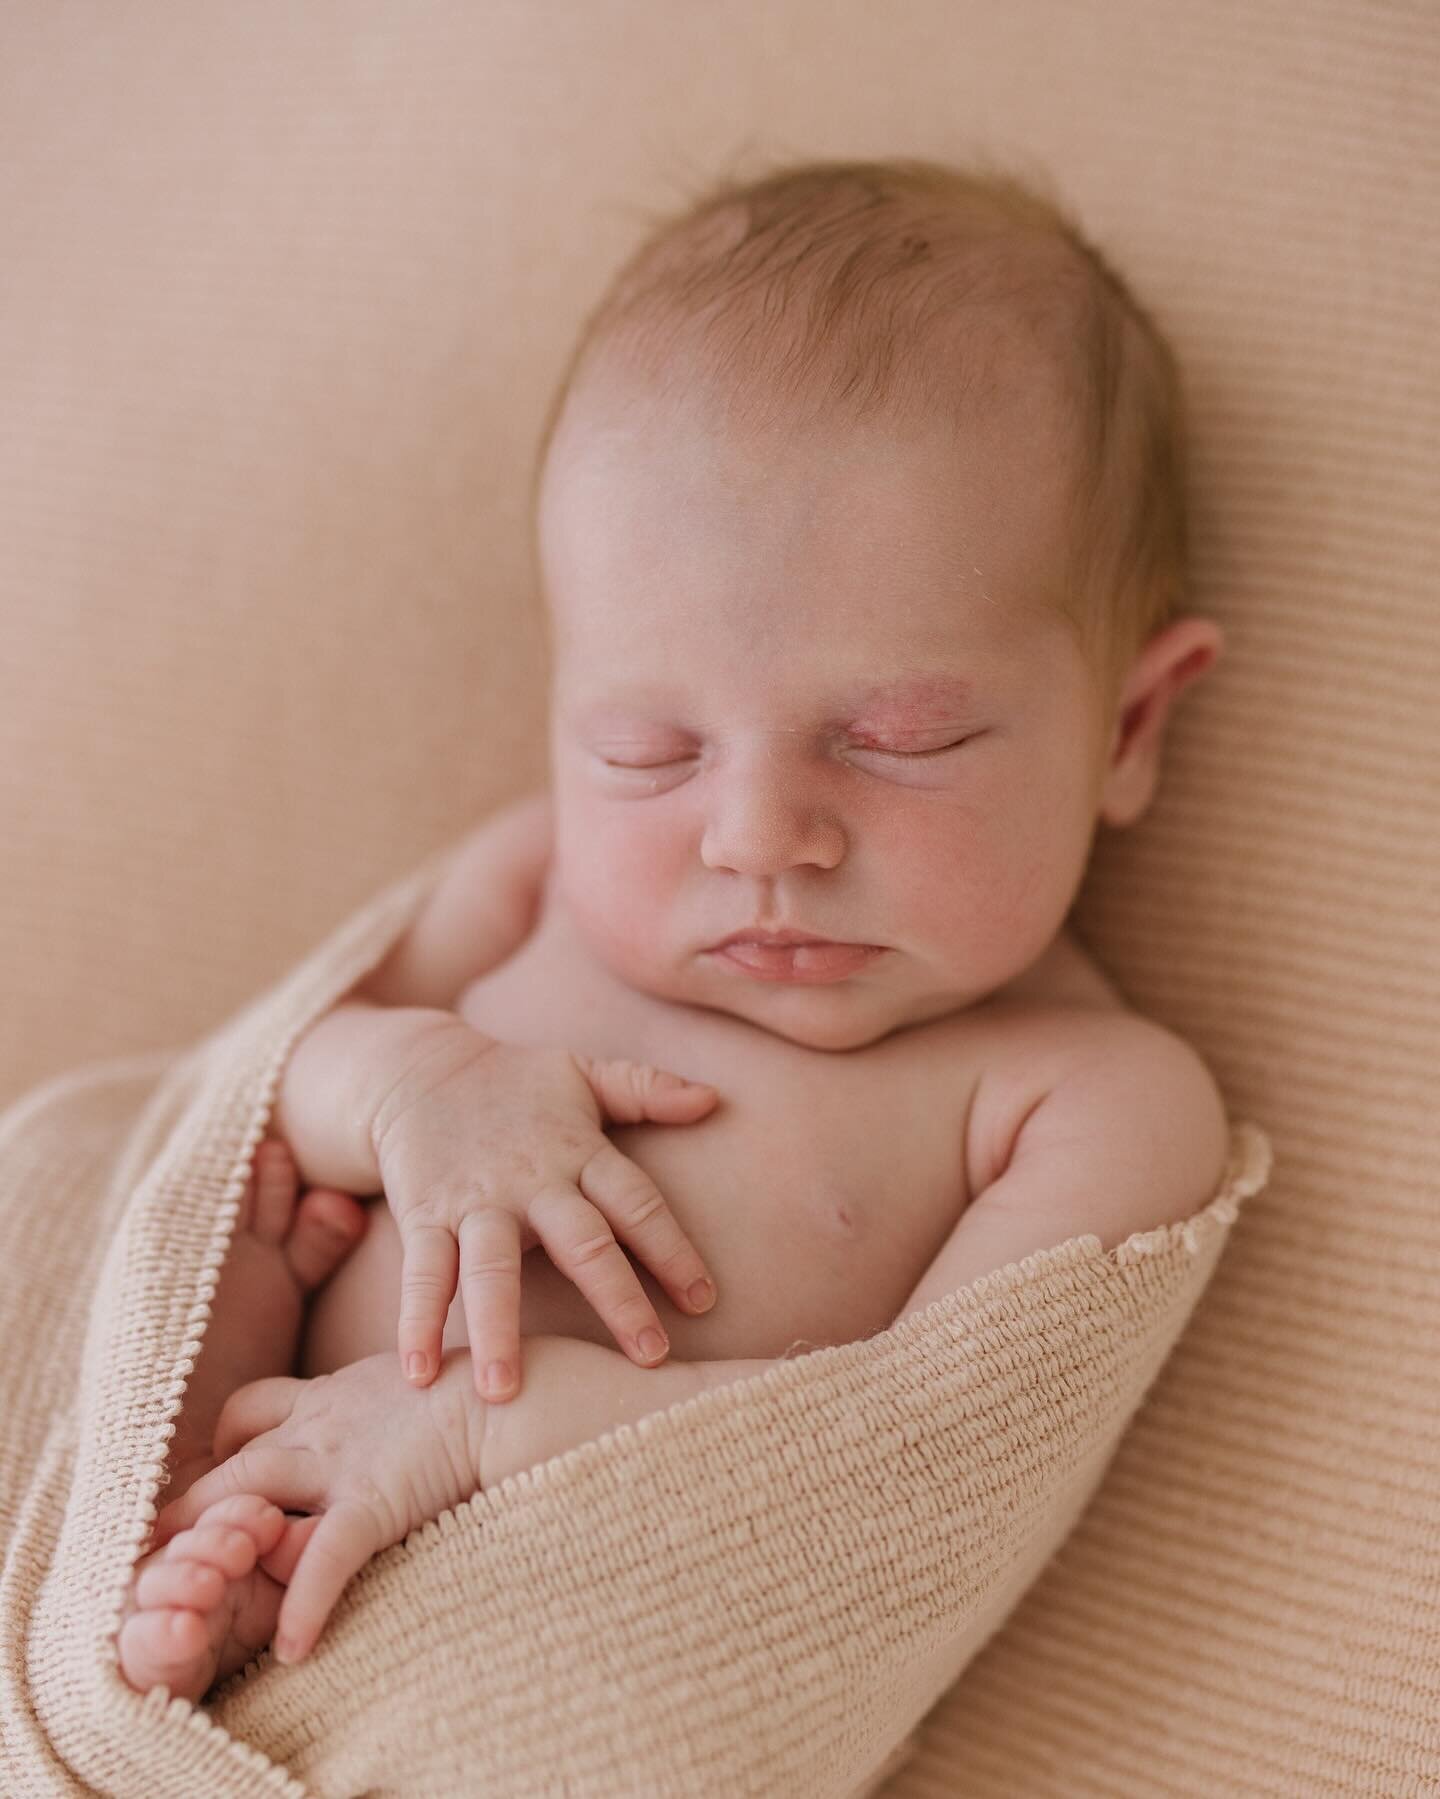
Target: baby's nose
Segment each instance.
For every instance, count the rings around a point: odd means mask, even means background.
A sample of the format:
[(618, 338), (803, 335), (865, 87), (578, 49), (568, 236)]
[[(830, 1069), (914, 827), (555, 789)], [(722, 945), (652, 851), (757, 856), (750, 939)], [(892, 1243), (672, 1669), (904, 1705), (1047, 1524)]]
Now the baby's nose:
[(809, 793), (782, 771), (757, 776), (753, 771), (734, 770), (714, 781), (700, 854), (707, 867), (753, 876), (775, 875), (799, 864), (833, 868), (844, 855), (846, 837), (840, 821), (822, 799)]

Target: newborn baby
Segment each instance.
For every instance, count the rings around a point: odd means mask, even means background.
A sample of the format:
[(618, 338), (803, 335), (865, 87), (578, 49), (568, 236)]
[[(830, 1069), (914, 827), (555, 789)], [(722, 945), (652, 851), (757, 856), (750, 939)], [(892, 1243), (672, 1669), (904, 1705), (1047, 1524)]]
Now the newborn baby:
[(808, 166), (721, 188), (652, 235), (591, 315), (557, 394), (536, 466), (535, 531), (552, 648), (550, 785), (485, 820), (385, 963), (303, 1037), (290, 1058), (171, 1452), (172, 1497), (139, 1570), (119, 1644), (126, 1678), (196, 1697), (272, 1638), (281, 1660), (305, 1654), (354, 1569), (427, 1518), (565, 1448), (794, 1353), (866, 1337), (992, 1270), (1086, 1232), (1106, 1246), (1195, 1212), (1218, 1188), (1229, 1139), (1221, 1094), (1191, 1047), (1129, 1008), (1066, 925), (1100, 824), (1129, 826), (1152, 801), (1170, 706), (1222, 650), (1214, 622), (1178, 615), (1184, 533), (1177, 387), (1170, 352), (1122, 282), (1051, 204), (1010, 178), (913, 163)]

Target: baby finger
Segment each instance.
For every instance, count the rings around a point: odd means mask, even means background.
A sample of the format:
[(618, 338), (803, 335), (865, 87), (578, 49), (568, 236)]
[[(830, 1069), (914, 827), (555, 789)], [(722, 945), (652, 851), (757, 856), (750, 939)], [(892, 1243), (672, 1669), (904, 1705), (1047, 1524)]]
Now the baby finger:
[[(581, 1170), (577, 1182), (583, 1194), (605, 1216), (617, 1239), (623, 1241), (666, 1288), (676, 1306), (694, 1313), (704, 1312), (714, 1301), (714, 1288), (703, 1261), (653, 1180), (607, 1137)], [(704, 1290), (691, 1296), (697, 1285)]]
[(477, 1393), (489, 1402), (507, 1399), (517, 1387), (520, 1356), (521, 1274), (522, 1255), (520, 1225), (514, 1214), (492, 1207), (468, 1214), (460, 1224), (460, 1285)]
[(398, 1219), (403, 1244), (398, 1342), (401, 1367), (412, 1384), (423, 1387), (430, 1383), (438, 1370), (442, 1348), (443, 1327), (457, 1287), (458, 1247), (453, 1230), (447, 1226), (426, 1224), (407, 1213)]
[(324, 1500), (322, 1469), (313, 1453), (254, 1442), (195, 1481), (180, 1498), (164, 1508), (156, 1522), (153, 1546), (159, 1547), (196, 1521), (210, 1504), (233, 1495), (254, 1494), (270, 1501), (283, 1509), (313, 1510)]
[(531, 1201), (530, 1221), (553, 1263), (578, 1287), (625, 1352), (641, 1366), (653, 1366), (668, 1353), (668, 1342), (655, 1310), (632, 1265), (614, 1235), (603, 1213), (574, 1186), (558, 1183), (542, 1191)]
[(326, 1512), (302, 1550), (281, 1605), (273, 1651), (278, 1661), (288, 1664), (297, 1662), (310, 1652), (349, 1580), (371, 1557), (387, 1545), (385, 1534), (374, 1515), (359, 1501), (345, 1499)]
[(254, 1437), (279, 1426), (290, 1416), (297, 1398), (307, 1383), (301, 1379), (285, 1376), (274, 1376), (249, 1383), (235, 1390), (224, 1403), (214, 1430), (212, 1450), (217, 1462), (223, 1462)]

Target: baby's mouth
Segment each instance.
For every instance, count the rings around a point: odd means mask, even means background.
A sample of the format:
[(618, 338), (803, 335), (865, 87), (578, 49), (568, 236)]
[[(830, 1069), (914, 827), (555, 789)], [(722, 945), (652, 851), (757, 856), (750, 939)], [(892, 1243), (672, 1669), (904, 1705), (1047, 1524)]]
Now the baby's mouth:
[(879, 946), (824, 940), (796, 938), (790, 941), (741, 934), (715, 945), (710, 953), (757, 976), (774, 979), (840, 979), (856, 972), (883, 951)]

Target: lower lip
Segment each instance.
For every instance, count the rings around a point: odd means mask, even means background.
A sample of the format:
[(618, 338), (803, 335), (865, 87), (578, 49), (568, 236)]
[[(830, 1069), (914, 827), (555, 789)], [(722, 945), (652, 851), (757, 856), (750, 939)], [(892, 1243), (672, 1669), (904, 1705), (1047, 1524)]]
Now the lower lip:
[(719, 962), (754, 978), (766, 981), (811, 984), (831, 983), (849, 978), (884, 952), (881, 947), (835, 943), (783, 946), (740, 941), (710, 952)]

